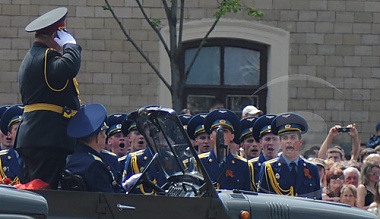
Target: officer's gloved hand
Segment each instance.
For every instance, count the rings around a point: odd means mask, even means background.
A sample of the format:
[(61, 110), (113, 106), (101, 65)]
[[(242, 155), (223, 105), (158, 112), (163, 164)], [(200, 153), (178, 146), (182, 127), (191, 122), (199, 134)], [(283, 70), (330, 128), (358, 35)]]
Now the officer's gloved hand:
[(130, 188), (131, 187), (135, 184), (140, 177), (141, 175), (141, 173), (137, 173), (139, 174), (135, 174), (133, 175), (122, 184), (122, 185), (127, 192)]
[(63, 48), (64, 45), (68, 43), (75, 44), (76, 44), (76, 41), (72, 35), (65, 30), (59, 30), (55, 33), (57, 33), (57, 37), (54, 38), (55, 41)]

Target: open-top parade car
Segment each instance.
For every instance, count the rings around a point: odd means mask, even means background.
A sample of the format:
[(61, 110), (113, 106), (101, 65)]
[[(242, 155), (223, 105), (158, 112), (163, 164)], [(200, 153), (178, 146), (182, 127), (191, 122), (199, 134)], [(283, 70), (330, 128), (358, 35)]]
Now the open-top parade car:
[[(146, 107), (140, 109), (134, 119), (139, 130), (145, 137), (154, 156), (151, 162), (143, 171), (139, 179), (130, 189), (128, 194), (99, 193), (95, 192), (54, 190), (22, 191), (7, 187), (0, 187), (0, 218), (97, 218), (101, 219), (110, 218), (194, 218), (198, 219), (249, 218), (294, 219), (298, 218), (319, 219), (330, 219), (343, 218), (347, 219), (376, 218), (376, 216), (370, 212), (346, 205), (337, 203), (294, 197), (258, 193), (249, 191), (235, 190), (216, 190), (189, 139), (175, 111), (171, 109), (158, 107)], [(151, 180), (150, 171), (153, 167), (158, 169), (166, 181), (163, 185), (157, 185)], [(149, 186), (156, 191), (148, 195), (133, 194), (134, 190), (142, 185)]]

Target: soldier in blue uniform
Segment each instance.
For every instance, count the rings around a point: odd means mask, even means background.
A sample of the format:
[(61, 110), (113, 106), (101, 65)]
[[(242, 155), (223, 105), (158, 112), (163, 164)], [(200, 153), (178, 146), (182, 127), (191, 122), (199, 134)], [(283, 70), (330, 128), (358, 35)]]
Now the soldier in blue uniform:
[(66, 158), (69, 153), (72, 153), (75, 147), (75, 139), (67, 136), (66, 130), (69, 120), (80, 107), (78, 84), (75, 78), (79, 71), (81, 62), (81, 48), (71, 34), (66, 31), (66, 25), (65, 21), (67, 13), (67, 8), (61, 7), (48, 12), (39, 17), (30, 23), (25, 29), (28, 32), (35, 32), (35, 41), (23, 60), (20, 66), (18, 74), (19, 86), (23, 105), (25, 106), (23, 118), (18, 131), (15, 147), (25, 162), (24, 168), (25, 182), (28, 182), (39, 179), (49, 184), (52, 189), (57, 189), (59, 179), (66, 163)]
[(196, 115), (191, 118), (187, 125), (187, 130), (186, 130), (188, 135), (194, 142), (194, 146), (199, 154), (210, 152), (212, 148), (211, 142), (209, 134), (205, 132), (204, 125), (204, 121), (207, 115), (207, 113), (201, 113)]
[(127, 154), (127, 140), (125, 135), (121, 132), (121, 128), (122, 122), (126, 116), (126, 114), (119, 113), (115, 113), (107, 117), (107, 126), (109, 127), (106, 132), (107, 136), (107, 142), (116, 153), (103, 149), (101, 150), (100, 155), (102, 159), (107, 166), (107, 167), (111, 172), (117, 183), (114, 186), (115, 191), (122, 189), (121, 184), (123, 168), (119, 163), (118, 158), (122, 156)]
[[(0, 149), (7, 149), (8, 146), (6, 145), (11, 145), (11, 140), (6, 138), (6, 132), (5, 134), (1, 132), (1, 129), (0, 131)], [(5, 106), (0, 107), (0, 124), (1, 122), (1, 118), (3, 114), (10, 106), (7, 105)]]
[(110, 147), (110, 151), (117, 155), (117, 157), (121, 157), (126, 155), (127, 154), (131, 151), (130, 142), (127, 136), (126, 136), (121, 132), (121, 128), (123, 120), (124, 120), (127, 115), (128, 114), (122, 113), (114, 113), (116, 114), (109, 115), (107, 119), (107, 126), (108, 124), (109, 128), (107, 131), (107, 143)]
[(257, 117), (247, 117), (245, 118), (240, 120), (241, 130), (241, 134), (239, 139), (240, 143), (240, 148), (244, 149), (243, 150), (244, 155), (243, 157), (248, 160), (252, 159), (259, 156), (261, 153), (261, 148), (258, 141), (253, 137), (253, 124), (257, 119)]
[[(213, 148), (210, 152), (201, 154), (199, 156), (207, 171), (212, 181), (216, 183), (216, 187), (222, 189), (237, 189), (250, 190), (250, 175), (248, 165), (245, 159), (230, 152), (229, 145), (234, 142), (235, 135), (240, 136), (240, 121), (235, 113), (227, 109), (218, 109), (209, 113), (205, 119), (204, 124), (204, 128), (209, 135), (213, 146)], [(222, 129), (224, 134), (224, 144), (227, 145), (227, 152), (220, 164), (217, 159), (217, 129)]]
[(280, 135), (280, 142), (282, 149), (282, 154), (277, 158), (268, 161), (263, 164), (261, 168), (259, 180), (259, 192), (280, 194), (285, 195), (305, 197), (315, 199), (321, 199), (321, 192), (319, 174), (317, 166), (307, 161), (300, 156), (299, 150), (302, 144), (301, 134), (307, 132), (308, 128), (307, 122), (300, 115), (293, 113), (284, 113), (277, 116), (271, 123), (272, 133)]
[[(153, 154), (148, 146), (144, 137), (144, 145), (143, 149), (129, 153), (125, 158), (125, 162), (123, 174), (123, 185), (126, 190), (129, 190), (129, 186), (133, 186), (130, 184), (126, 185), (125, 182), (135, 175), (142, 173), (152, 159), (153, 158)], [(123, 121), (122, 126), (122, 131), (126, 136), (131, 132), (137, 132), (133, 135), (139, 139), (141, 135), (137, 129), (136, 123), (133, 121), (138, 111), (135, 111), (130, 113), (128, 117)], [(166, 181), (163, 174), (156, 164), (154, 164), (149, 170), (148, 176), (152, 182), (160, 186), (162, 186)], [(138, 187), (136, 187), (136, 191), (130, 191), (134, 193), (145, 194), (154, 194), (156, 191), (152, 187), (148, 186), (141, 185)], [(137, 148), (133, 145), (138, 143), (138, 141), (131, 139), (132, 147)]]
[(7, 109), (3, 114), (1, 118), (0, 125), (1, 132), (6, 134), (6, 138), (10, 139), (10, 143), (7, 145), (6, 149), (0, 151), (0, 156), (1, 160), (0, 165), (0, 184), (9, 184), (13, 185), (23, 183), (22, 162), (18, 152), (13, 149), (13, 146), (18, 126), (21, 120), (23, 112), (23, 107), (19, 105), (14, 105)]
[(269, 115), (264, 115), (255, 120), (253, 127), (253, 137), (258, 141), (261, 148), (262, 152), (259, 157), (248, 160), (249, 168), (250, 168), (251, 176), (252, 187), (254, 191), (258, 191), (257, 184), (259, 180), (259, 175), (262, 164), (266, 161), (277, 157), (280, 149), (280, 144), (279, 137), (272, 132), (271, 125), (272, 121), (276, 118), (276, 115), (268, 114)]
[(182, 124), (184, 129), (186, 130), (189, 122), (193, 116), (189, 114), (182, 114), (178, 115), (178, 117), (180, 120)]
[(104, 148), (106, 140), (106, 131), (108, 127), (106, 124), (106, 110), (104, 106), (100, 104), (89, 104), (81, 107), (81, 108), (78, 112), (70, 121), (67, 128), (67, 132), (68, 136), (78, 139), (78, 144), (73, 154), (68, 157), (66, 168), (74, 174), (81, 175), (88, 191), (99, 192), (106, 192), (115, 193), (114, 186), (116, 182), (113, 175), (104, 162), (100, 154), (101, 150)]

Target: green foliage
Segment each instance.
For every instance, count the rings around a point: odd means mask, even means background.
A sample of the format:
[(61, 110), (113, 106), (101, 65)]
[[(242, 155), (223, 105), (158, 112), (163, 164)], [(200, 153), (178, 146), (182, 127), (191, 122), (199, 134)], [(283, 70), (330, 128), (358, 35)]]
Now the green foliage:
[[(243, 10), (243, 6), (241, 5), (240, 0), (222, 0), (222, 1), (219, 6), (217, 11), (215, 12), (214, 17), (219, 18), (220, 18), (226, 14), (227, 13), (231, 13), (231, 12), (235, 13), (239, 12)], [(248, 9), (248, 15), (253, 17), (260, 18), (264, 16), (264, 13), (257, 9), (253, 7)]]
[(153, 26), (158, 27), (161, 25), (161, 20), (159, 19), (151, 19), (150, 22), (151, 22)]
[(110, 8), (109, 7), (104, 5), (103, 7), (102, 5), (103, 10), (110, 10)]
[(264, 16), (264, 13), (261, 11), (253, 7), (251, 8), (249, 8), (248, 11), (248, 15), (253, 17), (260, 18)]

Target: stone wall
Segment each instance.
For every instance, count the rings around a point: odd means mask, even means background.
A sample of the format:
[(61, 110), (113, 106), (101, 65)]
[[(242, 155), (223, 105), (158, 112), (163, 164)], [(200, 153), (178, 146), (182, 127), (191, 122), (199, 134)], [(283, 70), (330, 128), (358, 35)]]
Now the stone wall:
[[(380, 75), (379, 63), (380, 59), (379, 41), (380, 23), (380, 1), (374, 0), (242, 0), (243, 4), (250, 6), (254, 5), (266, 14), (260, 22), (242, 13), (228, 15), (227, 18), (247, 20), (283, 29), (290, 32), (289, 75), (307, 75), (296, 80), (289, 80), (288, 101), (289, 111), (302, 111), (318, 116), (326, 125), (325, 131), (334, 124), (348, 124), (355, 121), (361, 134), (362, 141), (366, 142), (373, 132), (376, 122), (380, 120), (380, 97), (379, 93)], [(24, 32), (24, 27), (37, 16), (53, 8), (60, 6), (68, 7), (69, 11), (67, 25), (83, 49), (83, 61), (79, 77), (82, 103), (97, 102), (105, 104), (109, 113), (118, 112), (129, 112), (143, 105), (159, 104), (159, 80), (150, 67), (126, 39), (110, 12), (102, 10), (105, 0), (69, 0), (51, 1), (35, 0), (31, 1), (21, 0), (1, 0), (0, 8), (0, 105), (22, 102), (18, 93), (17, 71), (21, 61), (33, 41), (33, 34)], [(159, 67), (160, 63), (158, 38), (145, 21), (134, 0), (109, 0), (127, 31), (155, 65)], [(202, 18), (211, 18), (216, 9), (217, 3), (212, 0), (187, 0), (186, 21), (193, 21)], [(159, 0), (143, 0), (148, 16), (161, 19), (165, 27), (165, 16)], [(346, 135), (341, 141), (349, 141)]]

